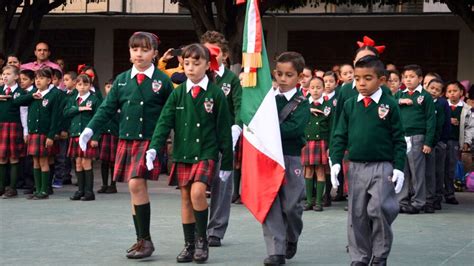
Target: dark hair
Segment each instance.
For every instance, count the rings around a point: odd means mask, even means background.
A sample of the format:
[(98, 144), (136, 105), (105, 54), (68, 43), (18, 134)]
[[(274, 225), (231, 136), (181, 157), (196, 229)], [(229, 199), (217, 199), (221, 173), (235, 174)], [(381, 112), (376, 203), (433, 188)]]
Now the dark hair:
[(355, 63), (355, 68), (369, 68), (373, 69), (377, 76), (379, 78), (386, 75), (386, 72), (385, 67), (381, 60), (376, 56), (369, 55), (361, 58)]
[(5, 57), (8, 59), (9, 57), (13, 57), (17, 58), (18, 61), (20, 61), (18, 56), (17, 55), (12, 53), (13, 54), (9, 54)]
[(312, 76), (313, 74), (313, 67), (312, 67), (308, 65), (307, 65), (302, 69), (304, 70), (305, 69), (310, 70)]
[(67, 72), (63, 75), (69, 75), (73, 81), (74, 80), (78, 77), (76, 76), (78, 76), (76, 72), (74, 71), (70, 71), (68, 72)]
[(474, 100), (474, 84), (472, 85), (471, 85), (468, 91), (468, 97), (470, 100)]
[(354, 69), (354, 66), (352, 64), (346, 63), (344, 63), (340, 65), (339, 68), (339, 73), (341, 73), (341, 71), (342, 67), (347, 66), (352, 67), (350, 68)]
[(53, 75), (53, 77), (55, 77), (59, 79), (61, 79), (63, 76), (62, 72), (60, 70), (56, 69), (52, 69)]
[(464, 86), (458, 81), (456, 80), (454, 81), (450, 81), (445, 84), (445, 86), (446, 90), (445, 88), (446, 92), (449, 85), (454, 85), (458, 87), (462, 94), (462, 96), (464, 96), (466, 91), (465, 90)]
[(426, 73), (424, 77), (429, 76), (435, 77), (436, 79), (441, 80), (442, 80), (442, 77), (437, 73), (433, 72), (429, 72), (427, 73)]
[(6, 59), (4, 54), (0, 52), (0, 59), (6, 60), (4, 59)]
[(86, 84), (92, 84), (92, 81), (90, 77), (86, 74), (81, 74), (77, 76), (76, 81), (77, 82), (82, 82)]
[(393, 74), (397, 75), (400, 80), (401, 80), (401, 78), (400, 73), (396, 70), (392, 70), (388, 71), (388, 76), (389, 78), (391, 74)]
[(444, 88), (444, 84), (442, 80), (440, 79), (434, 78), (436, 79), (432, 79), (427, 85), (427, 87), (433, 83), (437, 83), (443, 85)]
[[(207, 62), (211, 61), (210, 60), (210, 53), (208, 49), (203, 45), (199, 43), (194, 43), (184, 47), (181, 55), (183, 59), (190, 58), (192, 58), (196, 60), (203, 59)], [(206, 74), (211, 81), (213, 80), (213, 74), (212, 72), (209, 68), (206, 72)]]
[(13, 65), (7, 65), (2, 68), (2, 72), (8, 69), (12, 70), (15, 73), (13, 74), (19, 75), (19, 70), (20, 72), (19, 68)]
[(305, 61), (302, 55), (296, 52), (290, 51), (286, 52), (284, 52), (277, 57), (276, 62), (277, 63), (291, 63), (295, 69), (298, 75), (302, 73), (305, 66)]
[(403, 74), (407, 71), (414, 71), (417, 76), (422, 77), (423, 75), (423, 74), (422, 70), (420, 66), (415, 64), (410, 64), (412, 65), (408, 65), (404, 66), (403, 73)]
[(225, 38), (225, 37), (222, 33), (215, 31), (207, 31), (201, 36), (200, 41), (202, 44), (207, 43), (214, 44), (218, 46), (222, 51), (222, 53), (228, 53), (229, 51), (229, 46), (228, 42)]
[(129, 48), (133, 48), (140, 47), (156, 50), (158, 50), (159, 40), (159, 39), (156, 35), (152, 33), (139, 31), (140, 32), (135, 32), (129, 39)]
[(322, 82), (322, 83), (324, 87), (324, 80), (321, 78), (317, 76), (313, 76), (313, 77), (310, 82), (314, 80), (318, 80)]
[(114, 80), (115, 79), (109, 79), (105, 84), (105, 85), (109, 84), (113, 84)]
[(371, 46), (363, 46), (359, 48), (356, 51), (355, 55), (356, 57), (358, 53), (365, 50), (369, 50), (369, 51), (373, 52), (376, 57), (380, 57), (380, 55), (376, 48), (375, 48)]
[(28, 77), (30, 80), (34, 80), (35, 76), (35, 72), (31, 70), (27, 69), (22, 70), (20, 71), (20, 75), (24, 75)]
[(331, 71), (328, 71), (324, 73), (323, 77), (330, 76), (334, 77), (334, 78), (336, 82), (336, 86), (338, 81), (337, 74), (335, 72)]
[(53, 73), (52, 69), (48, 67), (44, 67), (46, 68), (41, 68), (35, 71), (35, 77), (45, 77), (51, 79), (52, 79)]
[(90, 66), (85, 66), (82, 70), (82, 72), (77, 74), (81, 74), (86, 73), (87, 70), (92, 70), (94, 74), (94, 78), (92, 79), (91, 77), (92, 82), (92, 86), (98, 91), (100, 91), (99, 78), (96, 71), (94, 67)]

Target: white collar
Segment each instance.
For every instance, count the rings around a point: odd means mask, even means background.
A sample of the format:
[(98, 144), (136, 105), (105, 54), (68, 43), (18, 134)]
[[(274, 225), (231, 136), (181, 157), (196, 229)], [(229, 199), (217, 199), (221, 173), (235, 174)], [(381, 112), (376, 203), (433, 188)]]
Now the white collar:
[(214, 72), (221, 77), (223, 76), (225, 71), (225, 67), (224, 64), (222, 64), (218, 67), (220, 68), (216, 71)]
[(356, 83), (355, 78), (352, 82), (352, 88), (353, 90), (356, 86)]
[(83, 102), (84, 101), (92, 94), (89, 92), (88, 91), (85, 95), (81, 96), (80, 97), (79, 92), (77, 96), (76, 95), (76, 100), (79, 98), (81, 98)]
[[(382, 95), (382, 90), (379, 86), (379, 89), (370, 96), (370, 97), (374, 102), (378, 104)], [(363, 95), (359, 93), (357, 100), (358, 102), (362, 100), (362, 99), (366, 97), (364, 96)]]
[[(461, 100), (454, 106), (459, 107), (463, 107), (464, 106), (464, 102)], [(449, 99), (448, 100), (449, 106), (453, 106), (453, 105)]]
[(294, 88), (286, 92), (282, 93), (281, 93), (279, 88), (278, 87), (275, 91), (275, 95), (284, 95), (287, 100), (290, 101), (292, 97), (293, 97), (295, 93), (296, 95), (297, 90), (298, 89)]
[(196, 84), (195, 84), (189, 79), (186, 80), (186, 91), (187, 93), (191, 90), (193, 86), (200, 86), (202, 90), (203, 88), (206, 92), (209, 81), (209, 77), (208, 79), (207, 75), (203, 75), (205, 76)]
[(18, 85), (16, 82), (13, 86), (9, 86), (5, 84), (3, 89), (5, 92), (8, 87), (9, 87), (11, 91), (12, 94), (18, 87)]
[(49, 84), (48, 89), (51, 89), (55, 87), (53, 84)]
[(51, 87), (52, 86), (48, 87), (49, 88), (43, 91), (40, 91), (40, 93), (42, 96), (43, 97), (51, 91), (54, 86), (54, 85)]
[(91, 86), (90, 88), (90, 92), (91, 91), (95, 93), (96, 91), (95, 87), (93, 86)]
[(142, 72), (140, 72), (134, 65), (132, 68), (131, 75), (131, 79), (133, 79), (138, 73), (142, 73), (146, 75), (147, 77), (151, 79), (153, 77), (154, 69), (155, 71), (155, 67), (152, 63), (149, 68)]
[[(414, 91), (416, 91), (420, 93), (422, 93), (422, 89), (423, 89), (421, 84), (419, 84), (415, 89)], [(402, 92), (406, 93), (410, 90), (407, 88)]]
[(314, 102), (318, 102), (319, 104), (323, 104), (324, 100), (322, 95), (321, 97), (316, 100), (315, 100), (311, 97), (308, 98), (309, 103), (312, 104)]
[(328, 94), (327, 93), (323, 93), (323, 96), (328, 96), (328, 99), (330, 99), (335, 95), (335, 91), (332, 92)]
[(34, 86), (32, 85), (30, 85), (27, 89), (26, 87), (26, 91), (31, 92), (29, 91), (33, 90)]

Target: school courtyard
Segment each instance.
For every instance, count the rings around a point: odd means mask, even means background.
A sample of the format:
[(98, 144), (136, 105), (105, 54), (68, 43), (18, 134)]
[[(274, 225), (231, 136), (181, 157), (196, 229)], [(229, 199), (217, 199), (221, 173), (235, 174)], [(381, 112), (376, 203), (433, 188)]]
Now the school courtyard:
[[(175, 258), (184, 245), (180, 215), (180, 200), (179, 191), (172, 187), (167, 186), (166, 176), (162, 176), (159, 182), (149, 182), (152, 206), (151, 234), (156, 248), (154, 255), (150, 258), (142, 260), (129, 260), (125, 258), (125, 250), (133, 243), (135, 234), (130, 213), (129, 195), (125, 184), (119, 184), (117, 194), (96, 194), (96, 201), (88, 202), (73, 202), (68, 199), (76, 187), (71, 185), (56, 190), (49, 200), (39, 201), (28, 201), (22, 194), (16, 199), (0, 200), (0, 261), (2, 265), (176, 265)], [(443, 205), (443, 210), (434, 214), (400, 215), (393, 225), (395, 238), (391, 255), (389, 259), (389, 265), (472, 265), (474, 254), (474, 193), (457, 193), (461, 205)], [(320, 213), (310, 211), (304, 213), (304, 229), (298, 245), (298, 253), (292, 260), (287, 261), (287, 265), (349, 265), (350, 261), (346, 249), (346, 213), (343, 209), (346, 202), (337, 202)], [(266, 255), (261, 227), (243, 205), (232, 205), (230, 224), (222, 247), (210, 248), (209, 265), (261, 265)], [(100, 185), (99, 171), (96, 171), (96, 190)]]

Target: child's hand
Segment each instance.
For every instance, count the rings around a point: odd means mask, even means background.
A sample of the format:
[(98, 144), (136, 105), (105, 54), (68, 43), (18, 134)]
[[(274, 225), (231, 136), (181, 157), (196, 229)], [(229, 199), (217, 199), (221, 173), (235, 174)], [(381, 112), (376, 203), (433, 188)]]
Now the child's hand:
[(463, 146), (462, 150), (466, 152), (470, 150), (470, 145), (468, 143), (464, 143)]
[(92, 111), (92, 107), (90, 106), (81, 106), (78, 108), (80, 112), (85, 111)]
[(455, 118), (451, 118), (451, 124), (455, 126), (458, 126), (459, 124), (459, 120)]
[(11, 98), (13, 97), (10, 95), (0, 95), (0, 101), (6, 101)]
[(32, 95), (34, 99), (39, 100), (43, 98), (42, 94), (39, 92), (37, 92)]
[(413, 101), (410, 99), (400, 99), (399, 102), (400, 105), (404, 105), (402, 104), (409, 105), (413, 105)]
[(422, 151), (422, 152), (426, 154), (430, 154), (431, 152), (431, 147), (430, 147), (426, 145), (424, 145)]
[(54, 142), (53, 139), (47, 138), (46, 141), (46, 146), (45, 144), (46, 148), (48, 148), (52, 147)]
[(27, 144), (28, 144), (28, 135), (24, 136), (24, 143)]
[(60, 139), (64, 140), (68, 138), (68, 132), (64, 131), (61, 131), (60, 134)]
[(98, 147), (98, 141), (92, 140), (91, 143), (91, 147), (94, 148)]
[(316, 116), (318, 116), (318, 114), (323, 114), (325, 113), (320, 110), (315, 108), (310, 108), (311, 113)]
[(166, 62), (173, 58), (174, 57), (171, 53), (174, 49), (175, 48), (171, 48), (167, 50), (160, 59), (165, 62)]

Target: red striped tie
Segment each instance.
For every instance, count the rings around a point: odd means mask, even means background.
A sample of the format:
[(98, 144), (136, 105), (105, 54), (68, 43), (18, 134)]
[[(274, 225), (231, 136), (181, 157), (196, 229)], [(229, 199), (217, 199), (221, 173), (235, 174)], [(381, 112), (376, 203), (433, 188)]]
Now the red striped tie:
[(138, 73), (137, 76), (137, 84), (139, 85), (143, 82), (145, 78), (145, 74), (143, 73)]
[(369, 97), (364, 97), (363, 100), (364, 102), (364, 106), (367, 108), (370, 104), (372, 101), (373, 100)]
[(11, 88), (9, 87), (7, 87), (5, 91), (5, 95), (9, 95), (11, 92)]
[(199, 95), (201, 87), (197, 85), (196, 85), (192, 87), (192, 97), (195, 98)]

